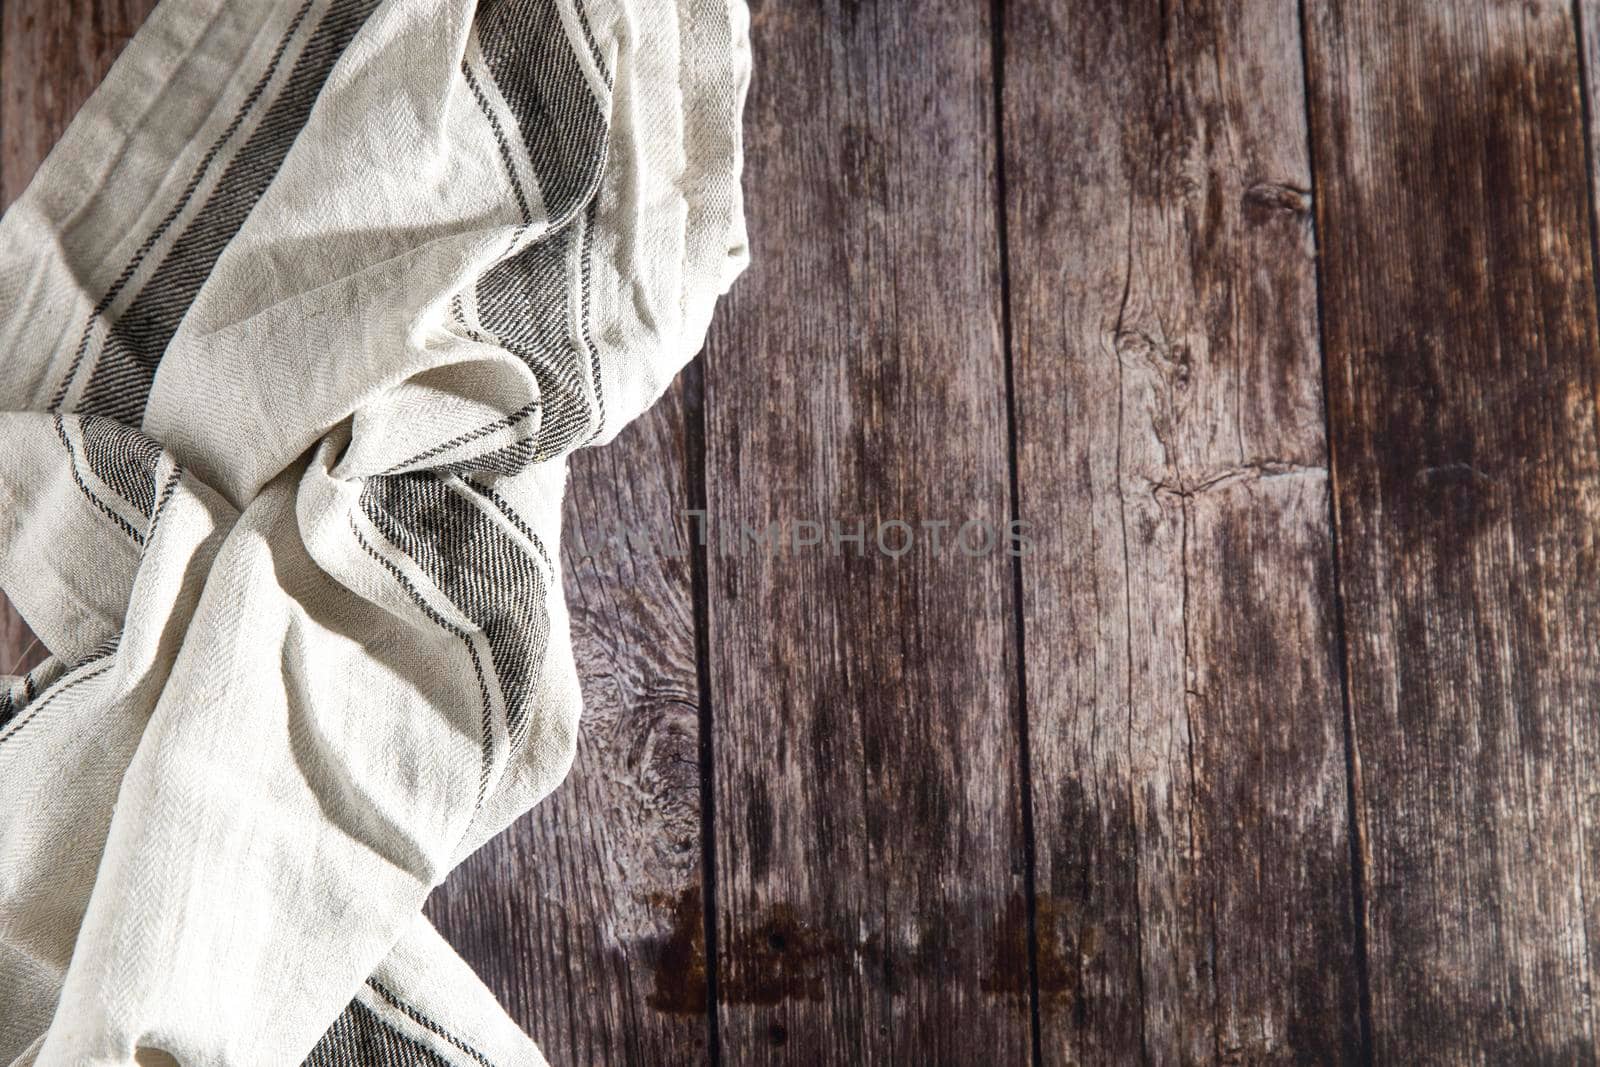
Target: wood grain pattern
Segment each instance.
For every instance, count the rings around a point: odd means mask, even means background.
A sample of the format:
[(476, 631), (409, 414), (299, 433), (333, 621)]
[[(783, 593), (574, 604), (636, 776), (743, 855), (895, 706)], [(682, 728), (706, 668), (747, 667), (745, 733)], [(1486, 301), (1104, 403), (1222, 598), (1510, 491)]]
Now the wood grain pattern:
[[(754, 264), (722, 310), (706, 359), (707, 481), (712, 540), (709, 574), (721, 1044), (733, 1063), (1022, 1063), (1028, 1059), (1027, 941), (1010, 560), (998, 551), (972, 558), (950, 547), (955, 528), (970, 518), (1003, 525), (1008, 511), (1005, 376), (1001, 345), (992, 144), (991, 34), (984, 5), (944, 0), (914, 4), (759, 5), (753, 24), (761, 69), (745, 112)], [(894, 520), (954, 522), (937, 555), (924, 534), (899, 558), (841, 543), (770, 552), (743, 539), (743, 530), (837, 521), (844, 533)]]
[(1380, 1062), (1476, 1063), (1589, 1062), (1595, 1059), (1593, 991), (1600, 920), (1594, 784), (1600, 777), (1600, 554), (1600, 460), (1596, 432), (1596, 313), (1577, 48), (1570, 4), (1466, 1), (1451, 4), (1309, 3), (1308, 35), (1330, 411), (1351, 704), (1360, 771), (1355, 815), (1364, 853), (1374, 1049)]
[(687, 506), (684, 389), (682, 382), (606, 448), (576, 454), (569, 481), (562, 562), (585, 703), (578, 753), (571, 774), (556, 793), (462, 864), (429, 900), (429, 915), (555, 1064), (652, 1065), (708, 1063), (708, 999), (702, 880), (698, 686), (690, 564), (692, 529), (677, 519)]
[(1275, 1), (1080, 5), (1028, 0), (1008, 5), (1004, 107), (1022, 514), (1047, 532), (1041, 552), (1022, 561), (1037, 869), (1039, 988), (1045, 1063), (1353, 1062), (1360, 1054), (1345, 768), (1302, 84), (1295, 8)]
[[(9, 206), (22, 192), (79, 107), (93, 91), (129, 39), (155, 4), (156, 0), (100, 0), (58, 3), (35, 0), (3, 0), (0, 4), (0, 211)], [(0, 675), (26, 672), (49, 656), (4, 594), (0, 592)]]

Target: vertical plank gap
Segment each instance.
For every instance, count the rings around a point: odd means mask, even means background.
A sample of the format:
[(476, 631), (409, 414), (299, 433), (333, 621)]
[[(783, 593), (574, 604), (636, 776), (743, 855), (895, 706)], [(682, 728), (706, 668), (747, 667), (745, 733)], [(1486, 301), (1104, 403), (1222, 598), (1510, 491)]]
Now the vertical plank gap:
[(1338, 473), (1333, 440), (1330, 369), (1327, 353), (1322, 254), (1322, 204), (1312, 106), (1311, 51), (1309, 46), (1306, 0), (1298, 0), (1305, 123), (1312, 203), (1312, 228), (1318, 349), (1323, 381), (1324, 442), (1328, 477), (1327, 500), (1331, 561), (1334, 633), (1343, 719), (1348, 829), (1352, 891), (1351, 900), (1358, 996), (1359, 1055), (1362, 1064), (1374, 1065), (1373, 1016), (1369, 967), (1366, 899), (1367, 875), (1358, 801), (1359, 778), (1352, 693), (1350, 681), (1338, 509)]
[(691, 512), (699, 513), (689, 548), (691, 567), (691, 591), (695, 628), (695, 643), (699, 720), (699, 750), (703, 921), (705, 958), (708, 1062), (714, 1067), (720, 1066), (716, 872), (714, 763), (710, 655), (709, 577), (707, 524), (709, 520), (706, 475), (706, 438), (705, 355), (689, 363), (684, 372), (686, 401), (685, 422), (686, 477)]
[[(1579, 82), (1579, 92), (1584, 135), (1583, 146), (1585, 169), (1585, 183), (1588, 190), (1587, 218), (1589, 231), (1591, 262), (1597, 297), (1597, 309), (1600, 309), (1600, 218), (1596, 218), (1600, 205), (1597, 201), (1596, 175), (1593, 148), (1595, 132), (1593, 111), (1590, 96), (1592, 76), (1585, 41), (1585, 22), (1582, 9), (1582, 0), (1571, 0), (1571, 5)], [(1600, 400), (1600, 380), (1595, 377), (1593, 360), (1591, 363), (1591, 392)]]
[[(1013, 530), (1019, 529), (1020, 507), (1018, 429), (1012, 334), (1006, 176), (1004, 86), (1004, 0), (991, 0), (991, 77), (993, 88), (993, 147), (995, 162), (996, 221), (1002, 353), (1005, 376), (1009, 494), (1009, 521)], [(1024, 882), (1032, 1062), (1037, 1067), (1043, 1065), (1042, 1036), (1039, 996), (1036, 882), (1036, 845), (1034, 828), (1025, 643), (1022, 560), (1020, 553), (1012, 556), (1012, 600), (1014, 648), (1017, 659), (1017, 705), (1020, 771), (1019, 776), (1024, 859)]]
[[(1600, 220), (1597, 216), (1597, 187), (1593, 143), (1595, 132), (1591, 96), (1591, 79), (1582, 0), (1571, 0), (1573, 42), (1576, 54), (1581, 117), (1585, 188), (1587, 192), (1587, 210), (1585, 215), (1588, 226), (1591, 275), (1596, 293), (1596, 325), (1600, 327)], [(1595, 362), (1592, 358), (1586, 364), (1590, 371), (1590, 393), (1600, 405), (1600, 379), (1595, 372)], [(1575, 787), (1574, 812), (1578, 834), (1583, 834), (1582, 797)], [(1581, 925), (1586, 959), (1591, 955), (1588, 922)], [(1581, 896), (1584, 879), (1580, 863), (1579, 888)], [(1597, 445), (1600, 445), (1600, 422), (1596, 422)]]

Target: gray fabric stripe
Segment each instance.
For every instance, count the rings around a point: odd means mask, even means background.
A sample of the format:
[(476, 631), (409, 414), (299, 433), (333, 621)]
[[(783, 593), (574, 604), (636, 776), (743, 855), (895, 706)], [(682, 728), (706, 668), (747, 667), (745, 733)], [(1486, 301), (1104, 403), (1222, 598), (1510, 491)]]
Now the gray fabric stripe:
[(369, 478), (359, 495), (362, 510), (386, 539), (411, 558), (443, 593), (484, 635), (506, 707), (509, 733), (514, 744), (520, 740), (550, 634), (544, 606), (546, 583), (536, 559), (475, 503), (433, 474), (402, 474)]
[(476, 480), (464, 479), (463, 484), (479, 496), (487, 500), (533, 545), (544, 565), (546, 574), (554, 576), (557, 572), (542, 542), (525, 521), (512, 507), (508, 501), (494, 489), (492, 485)]
[[(83, 673), (74, 673), (90, 665), (111, 658), (121, 637), (120, 632), (113, 638), (97, 647), (92, 653), (54, 683), (47, 687), (32, 700), (24, 704), (8, 703), (6, 716), (0, 720), (0, 727), (10, 727), (9, 731), (0, 736), (0, 743), (10, 740), (22, 731), (36, 715), (50, 705), (56, 698), (80, 684), (98, 677), (111, 669), (115, 663), (108, 663), (94, 670)], [(16, 719), (17, 714), (27, 711), (20, 719)]]
[(580, 308), (577, 331), (588, 357), (592, 385), (596, 407), (592, 430), (584, 443), (587, 444), (598, 436), (604, 426), (605, 418), (604, 394), (602, 389), (598, 350), (591, 335), (591, 285), (592, 239), (596, 226), (597, 204), (591, 201), (583, 217), (583, 231), (580, 256)]
[(593, 34), (582, 0), (574, 0), (574, 8), (584, 36), (585, 42), (589, 50), (595, 66), (602, 74), (609, 89), (613, 84), (613, 74), (607, 67), (603, 56)]
[[(468, 463), (448, 465), (452, 473), (486, 472), (510, 475), (595, 437), (604, 425), (604, 408), (598, 376), (598, 357), (589, 338), (589, 262), (594, 190), (606, 155), (607, 119), (588, 82), (561, 21), (556, 0), (483, 0), (476, 14), (476, 29), (485, 65), (516, 119), (554, 229), (540, 240), (487, 270), (476, 282), (475, 292), (481, 325), (531, 369), (539, 385), (544, 406), (537, 441), (513, 443)], [(609, 84), (609, 77), (580, 3), (577, 8), (585, 42)], [(468, 80), (493, 125), (495, 120), (469, 71)], [(569, 299), (576, 284), (579, 288), (579, 311), (574, 322)], [(592, 400), (583, 382), (586, 375), (592, 383)], [(506, 162), (515, 187), (515, 169)]]
[(585, 203), (594, 189), (606, 152), (607, 122), (599, 102), (591, 90), (562, 23), (556, 0), (481, 0), (476, 15), (476, 27), (485, 64), (516, 119), (540, 185), (546, 209), (553, 224), (561, 224)]
[[(499, 431), (509, 429), (539, 413), (541, 403), (536, 399), (523, 407), (501, 418), (426, 449), (399, 463), (393, 465), (385, 474), (397, 473)], [(524, 437), (518, 444), (528, 440)]]
[(140, 293), (112, 325), (107, 341), (76, 410), (106, 416), (131, 425), (140, 423), (155, 371), (177, 328), (220, 256), (272, 180), (302, 129), (331, 69), (379, 0), (336, 0), (300, 53), (285, 85), (247, 141), (228, 166), (200, 212), (174, 244)]
[(11, 720), (33, 699), (30, 673), (19, 679), (12, 679), (5, 692), (0, 695), (0, 730), (4, 729)]
[(482, 663), (470, 635), (444, 617), (433, 607), (393, 561), (388, 559), (368, 542), (352, 516), (350, 522), (352, 533), (360, 547), (392, 576), (431, 621), (461, 641), (473, 667), (480, 691), (482, 741), (480, 775), (477, 802), (480, 803), (486, 794), (492, 765), (492, 742), (491, 699)]
[(458, 475), (464, 477), (476, 474), (492, 474), (510, 477), (519, 474), (539, 459), (537, 437), (527, 437), (464, 461), (443, 463), (431, 469), (439, 473)]
[(303, 1067), (451, 1067), (450, 1063), (437, 1053), (393, 1028), (359, 1000), (353, 1000), (324, 1035), (304, 1062)]

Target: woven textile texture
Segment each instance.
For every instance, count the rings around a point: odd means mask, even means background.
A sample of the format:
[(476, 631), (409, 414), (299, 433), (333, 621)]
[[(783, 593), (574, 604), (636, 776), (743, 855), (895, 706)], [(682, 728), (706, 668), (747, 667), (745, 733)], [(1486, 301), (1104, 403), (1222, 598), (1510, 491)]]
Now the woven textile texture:
[(0, 227), (0, 583), (53, 655), (28, 676), (0, 679), (0, 1065), (402, 1064), (489, 1067), (543, 1063), (538, 1051), (421, 915), (422, 901), (452, 867), (560, 783), (572, 758), (581, 703), (556, 559), (567, 454), (608, 440), (652, 402), (700, 346), (715, 302), (745, 265), (739, 121), (749, 70), (746, 10), (734, 0), (164, 0)]

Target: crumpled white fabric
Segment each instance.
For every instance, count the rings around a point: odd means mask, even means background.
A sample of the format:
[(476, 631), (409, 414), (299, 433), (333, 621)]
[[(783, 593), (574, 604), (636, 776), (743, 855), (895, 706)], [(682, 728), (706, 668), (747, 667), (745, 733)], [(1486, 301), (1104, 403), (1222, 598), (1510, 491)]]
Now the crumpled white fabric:
[(0, 227), (0, 583), (53, 655), (29, 676), (0, 680), (0, 1064), (403, 1064), (487, 1067), (544, 1061), (419, 912), (426, 895), (456, 863), (556, 786), (572, 759), (580, 700), (556, 558), (566, 453), (607, 441), (654, 400), (702, 342), (715, 300), (745, 266), (738, 123), (748, 77), (747, 15), (737, 0), (164, 0)]

